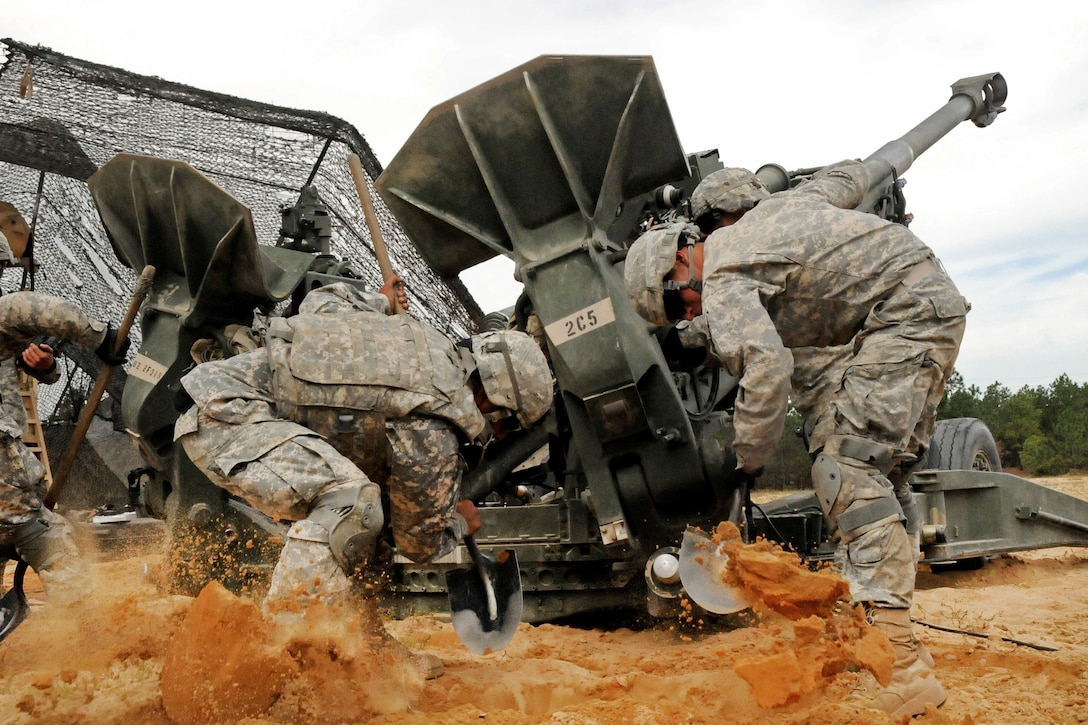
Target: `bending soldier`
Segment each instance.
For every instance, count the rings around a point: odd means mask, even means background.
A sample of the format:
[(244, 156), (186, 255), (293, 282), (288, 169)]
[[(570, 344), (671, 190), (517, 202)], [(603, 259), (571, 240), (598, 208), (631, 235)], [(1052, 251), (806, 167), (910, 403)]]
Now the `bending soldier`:
[(929, 248), (905, 227), (856, 210), (869, 184), (868, 172), (861, 163), (844, 161), (794, 189), (772, 195), (747, 169), (725, 169), (706, 176), (690, 197), (696, 226), (679, 224), (650, 230), (632, 244), (626, 261), (625, 282), (634, 306), (644, 318), (660, 326), (682, 318), (680, 338), (687, 346), (706, 346), (710, 358), (740, 380), (734, 415), (736, 476), (756, 475), (780, 439), (792, 387), (792, 401), (807, 423), (814, 490), (839, 539), (838, 560), (854, 601), (865, 604), (871, 622), (886, 633), (896, 653), (891, 684), (875, 695), (873, 706), (897, 715), (923, 713), (927, 703), (942, 705), (947, 695), (933, 672), (933, 660), (913, 635), (910, 618), (918, 554), (917, 518), (905, 471), (927, 447), (945, 385), (957, 356), (969, 307)]
[[(378, 293), (366, 293), (340, 282), (309, 292), (295, 316), (270, 320), (266, 348), (199, 365), (181, 379), (185, 391), (195, 403), (176, 422), (175, 435), (195, 465), (219, 486), (273, 518), (293, 522), (263, 605), (271, 614), (301, 612), (312, 602), (358, 603), (351, 594), (354, 576), (373, 567), (377, 541), (385, 523), (381, 494), (387, 493), (389, 522), (398, 553), (416, 562), (426, 562), (451, 551), (462, 537), (481, 527), (474, 504), (458, 500), (463, 463), (458, 453), (463, 443), (482, 442), (515, 426), (529, 426), (542, 417), (552, 405), (553, 390), (549, 368), (539, 347), (524, 333), (497, 331), (474, 336), (459, 348), (436, 329), (407, 315), (389, 315), (397, 280), (393, 279)], [(417, 662), (431, 677), (441, 673), (440, 661)]]
[(44, 467), (22, 441), (27, 421), (19, 390), (18, 369), (42, 382), (53, 383), (59, 378), (51, 346), (34, 343), (35, 338), (53, 337), (78, 343), (94, 350), (103, 362), (114, 365), (125, 362), (124, 352), (115, 358), (112, 354), (118, 332), (107, 324), (87, 318), (75, 304), (60, 298), (32, 291), (23, 291), (0, 296), (0, 461), (3, 478), (0, 484), (0, 552), (11, 558), (21, 558), (37, 573), (51, 603), (68, 605), (85, 595), (92, 584), (92, 577), (75, 544), (71, 525), (64, 517), (44, 507), (45, 491)]

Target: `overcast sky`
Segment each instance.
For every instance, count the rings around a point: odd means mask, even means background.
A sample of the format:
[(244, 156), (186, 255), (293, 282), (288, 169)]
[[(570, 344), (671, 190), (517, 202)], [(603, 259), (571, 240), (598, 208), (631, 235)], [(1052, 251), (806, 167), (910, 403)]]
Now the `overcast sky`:
[[(1008, 111), (987, 129), (962, 124), (916, 161), (905, 177), (913, 230), (936, 251), (973, 307), (957, 367), (970, 385), (1045, 386), (1064, 373), (1080, 383), (1088, 382), (1088, 186), (1088, 2), (1047, 0), (1012, 3), (977, 0), (735, 2), (731, 0), (522, 2), (517, 0), (311, 0), (293, 3), (190, 0), (163, 4), (114, 0), (4, 0), (0, 15), (0, 35), (91, 61), (239, 97), (339, 116), (359, 129), (386, 166), (432, 106), (542, 54), (652, 55), (683, 147), (690, 152), (717, 148), (725, 164), (755, 168), (770, 161), (792, 169), (864, 156), (908, 131), (947, 101), (952, 83), (964, 77), (1000, 71), (1009, 83)], [(462, 276), (486, 311), (512, 305), (518, 290), (505, 261)]]

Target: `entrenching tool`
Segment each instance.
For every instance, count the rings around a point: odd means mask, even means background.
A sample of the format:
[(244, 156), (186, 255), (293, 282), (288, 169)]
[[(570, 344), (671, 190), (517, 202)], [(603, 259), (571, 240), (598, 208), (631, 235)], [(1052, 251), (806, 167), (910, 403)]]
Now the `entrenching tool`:
[[(81, 413), (65, 453), (53, 477), (53, 481), (43, 501), (43, 506), (50, 510), (54, 508), (62, 493), (80, 448), (93, 420), (94, 415), (116, 366), (103, 364)], [(0, 599), (0, 642), (29, 614), (29, 606), (23, 590), (23, 582), (28, 563), (19, 559), (15, 572), (12, 589)], [(119, 354), (138, 313), (144, 301), (150, 292), (156, 269), (148, 264), (137, 279), (129, 306), (118, 329), (113, 354)]]
[(728, 554), (723, 550), (724, 543), (717, 543), (707, 534), (697, 527), (688, 526), (685, 531), (679, 553), (679, 575), (684, 588), (691, 600), (704, 610), (717, 614), (732, 614), (748, 608), (749, 604), (742, 591), (727, 584), (723, 577), (729, 560)]
[[(521, 581), (516, 556), (512, 550), (504, 551), (498, 561), (488, 558), (481, 552), (470, 534), (463, 539), (474, 565), (473, 569), (449, 571), (446, 575), (453, 626), (461, 641), (477, 654), (500, 650), (511, 640), (521, 618), (523, 605)], [(379, 268), (384, 280), (389, 280), (394, 274), (359, 157), (351, 153), (348, 160), (362, 206)], [(397, 303), (394, 311), (402, 315), (405, 311)]]
[(522, 587), (516, 554), (513, 550), (504, 550), (493, 560), (480, 551), (473, 536), (464, 536), (464, 543), (474, 565), (471, 569), (454, 569), (446, 573), (452, 623), (456, 634), (467, 647), (478, 655), (501, 650), (511, 641), (521, 619), (523, 607)]

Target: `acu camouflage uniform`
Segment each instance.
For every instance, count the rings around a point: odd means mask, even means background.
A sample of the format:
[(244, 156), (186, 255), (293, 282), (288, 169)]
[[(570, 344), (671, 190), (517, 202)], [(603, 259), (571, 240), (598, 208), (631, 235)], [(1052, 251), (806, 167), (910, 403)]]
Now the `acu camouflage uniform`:
[[(379, 293), (362, 293), (347, 285), (336, 283), (309, 293), (296, 316), (271, 320), (266, 348), (196, 366), (181, 382), (196, 404), (178, 419), (174, 433), (191, 459), (212, 481), (274, 519), (294, 522), (276, 567), (265, 604), (278, 609), (296, 608), (316, 599), (334, 601), (349, 590), (351, 581), (329, 545), (329, 524), (315, 513), (323, 503), (377, 482), (388, 496), (392, 530), (398, 552), (415, 561), (427, 561), (451, 551), (468, 530), (464, 518), (456, 512), (462, 471), (459, 446), (482, 435), (487, 423), (475, 404), (455, 347), (441, 332), (407, 315), (388, 316), (388, 300)], [(358, 427), (327, 440), (307, 425), (331, 410), (334, 418), (361, 418), (368, 443), (359, 443)]]
[(735, 411), (736, 451), (740, 466), (751, 472), (760, 468), (772, 453), (782, 432), (792, 382), (793, 402), (811, 427), (810, 452), (822, 452), (814, 467), (814, 484), (821, 466), (837, 465), (839, 486), (815, 485), (822, 507), (841, 535), (839, 559), (854, 600), (892, 608), (911, 607), (919, 546), (904, 526), (904, 510), (913, 507), (904, 474), (897, 472), (898, 496), (889, 477), (896, 462), (913, 460), (929, 442), (944, 385), (957, 356), (969, 307), (927, 246), (905, 227), (853, 209), (861, 200), (870, 180), (863, 164), (845, 161), (793, 190), (771, 195), (730, 226), (715, 230), (705, 241), (702, 308), (713, 353), (740, 382)]
[[(0, 553), (24, 559), (39, 576), (51, 600), (61, 604), (72, 603), (92, 585), (89, 569), (81, 559), (68, 520), (44, 507), (44, 467), (22, 441), (26, 426), (26, 417), (21, 398), (15, 360), (36, 338), (52, 336), (96, 349), (106, 338), (107, 324), (86, 317), (76, 305), (63, 299), (35, 292), (23, 291), (0, 297), (0, 446)], [(55, 382), (60, 374), (55, 370), (32, 374), (43, 383)]]

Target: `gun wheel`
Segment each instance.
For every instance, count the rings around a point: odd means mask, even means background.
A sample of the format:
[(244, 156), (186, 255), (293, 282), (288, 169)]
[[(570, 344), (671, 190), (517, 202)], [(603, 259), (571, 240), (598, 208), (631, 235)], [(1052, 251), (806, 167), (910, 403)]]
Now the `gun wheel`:
[(930, 445), (922, 460), (921, 469), (954, 470), (973, 470), (999, 473), (1002, 469), (996, 443), (990, 431), (983, 421), (973, 418), (955, 418), (937, 421)]

